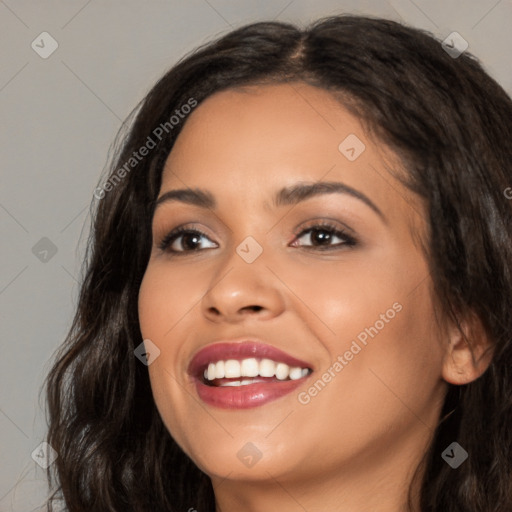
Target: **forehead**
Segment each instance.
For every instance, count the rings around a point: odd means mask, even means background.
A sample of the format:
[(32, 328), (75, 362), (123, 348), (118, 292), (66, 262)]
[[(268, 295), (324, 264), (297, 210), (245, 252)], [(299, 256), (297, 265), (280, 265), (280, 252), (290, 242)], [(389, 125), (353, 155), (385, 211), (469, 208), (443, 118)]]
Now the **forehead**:
[[(181, 145), (191, 138), (201, 144), (201, 149), (227, 149), (234, 156), (238, 147), (242, 144), (245, 151), (258, 146), (259, 157), (264, 158), (265, 154), (288, 153), (296, 154), (300, 146), (301, 153), (314, 151), (320, 146), (324, 149), (330, 148), (329, 154), (337, 156), (339, 139), (343, 132), (358, 133), (363, 138), (363, 129), (358, 119), (348, 113), (344, 107), (325, 90), (301, 83), (254, 86), (227, 90), (216, 93), (204, 100), (191, 114), (176, 142), (174, 150), (179, 151)], [(219, 146), (223, 142), (228, 146)], [(302, 144), (309, 140), (310, 144)]]
[(218, 92), (204, 100), (188, 117), (167, 160), (163, 174), (162, 189), (192, 187), (207, 188), (222, 200), (229, 201), (235, 198), (254, 202), (255, 195), (271, 196), (276, 189), (294, 184), (298, 181), (339, 181), (362, 191), (392, 217), (407, 216), (409, 220), (419, 212), (421, 206), (413, 207), (417, 198), (388, 172), (391, 165), (397, 171), (401, 161), (387, 147), (368, 136), (362, 123), (328, 92), (322, 89), (298, 82), (294, 83), (253, 86)]
[[(252, 178), (252, 172), (256, 170), (263, 180), (276, 174), (285, 176), (288, 168), (304, 173), (313, 164), (318, 172), (323, 172), (340, 163), (339, 143), (349, 134), (357, 134), (363, 140), (363, 129), (358, 119), (352, 116), (327, 91), (300, 83), (292, 83), (249, 87), (227, 90), (216, 93), (204, 100), (189, 116), (166, 162), (165, 171), (172, 170), (173, 174), (185, 171), (190, 179), (197, 177), (220, 178), (230, 173), (232, 178), (243, 175), (246, 180)], [(164, 178), (172, 179), (172, 173), (164, 173)], [(313, 173), (311, 178), (317, 178), (319, 173)]]

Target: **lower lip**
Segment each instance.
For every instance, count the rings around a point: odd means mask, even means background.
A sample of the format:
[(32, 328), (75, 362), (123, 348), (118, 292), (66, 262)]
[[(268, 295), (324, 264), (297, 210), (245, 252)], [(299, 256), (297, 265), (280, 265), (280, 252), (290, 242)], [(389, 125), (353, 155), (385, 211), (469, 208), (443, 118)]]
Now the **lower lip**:
[(258, 383), (236, 386), (210, 386), (195, 378), (195, 383), (197, 392), (202, 401), (209, 405), (226, 409), (245, 409), (260, 406), (280, 398), (292, 392), (302, 385), (307, 377), (300, 378), (302, 379), (262, 383)]

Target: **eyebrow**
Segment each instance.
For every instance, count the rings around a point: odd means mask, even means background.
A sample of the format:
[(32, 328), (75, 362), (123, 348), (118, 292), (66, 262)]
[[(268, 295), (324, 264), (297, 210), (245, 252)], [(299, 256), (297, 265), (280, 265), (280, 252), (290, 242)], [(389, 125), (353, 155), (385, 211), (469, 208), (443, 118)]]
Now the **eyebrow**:
[[(292, 186), (285, 187), (278, 191), (273, 199), (273, 207), (279, 207), (297, 204), (302, 201), (320, 195), (337, 193), (349, 195), (361, 201), (368, 206), (385, 222), (388, 221), (380, 209), (365, 195), (361, 192), (341, 182), (321, 182), (307, 183), (301, 182)], [(170, 190), (161, 195), (156, 202), (155, 209), (162, 204), (172, 201), (177, 201), (188, 204), (197, 206), (202, 208), (213, 209), (217, 208), (217, 203), (214, 197), (209, 191), (197, 188), (193, 189), (189, 188), (187, 189), (178, 189)]]

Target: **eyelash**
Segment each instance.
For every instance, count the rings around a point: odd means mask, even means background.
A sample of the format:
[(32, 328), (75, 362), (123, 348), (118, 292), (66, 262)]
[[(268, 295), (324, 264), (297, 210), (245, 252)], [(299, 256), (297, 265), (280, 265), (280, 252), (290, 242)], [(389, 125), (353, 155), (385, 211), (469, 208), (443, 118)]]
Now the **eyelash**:
[[(352, 236), (342, 229), (334, 225), (327, 222), (320, 222), (302, 228), (295, 236), (294, 242), (305, 235), (314, 231), (325, 231), (334, 236), (344, 240), (344, 242), (322, 248), (322, 246), (305, 246), (320, 252), (335, 250), (339, 250), (343, 247), (351, 248), (357, 245), (358, 241)], [(177, 255), (200, 251), (202, 249), (178, 251), (169, 249), (169, 246), (183, 234), (195, 234), (209, 239), (208, 235), (196, 228), (192, 229), (185, 226), (180, 226), (167, 234), (159, 244), (158, 248), (163, 251)]]

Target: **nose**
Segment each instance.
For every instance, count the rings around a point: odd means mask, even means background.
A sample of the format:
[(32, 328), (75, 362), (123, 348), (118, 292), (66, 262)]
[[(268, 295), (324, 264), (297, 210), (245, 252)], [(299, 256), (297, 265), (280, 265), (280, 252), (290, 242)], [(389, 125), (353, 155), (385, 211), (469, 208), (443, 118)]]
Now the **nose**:
[(251, 318), (262, 320), (269, 320), (281, 314), (284, 310), (283, 285), (276, 275), (265, 263), (263, 254), (252, 263), (247, 263), (234, 250), (232, 255), (220, 266), (216, 268), (216, 273), (202, 299), (202, 312), (208, 320), (218, 323), (222, 322), (239, 323)]

